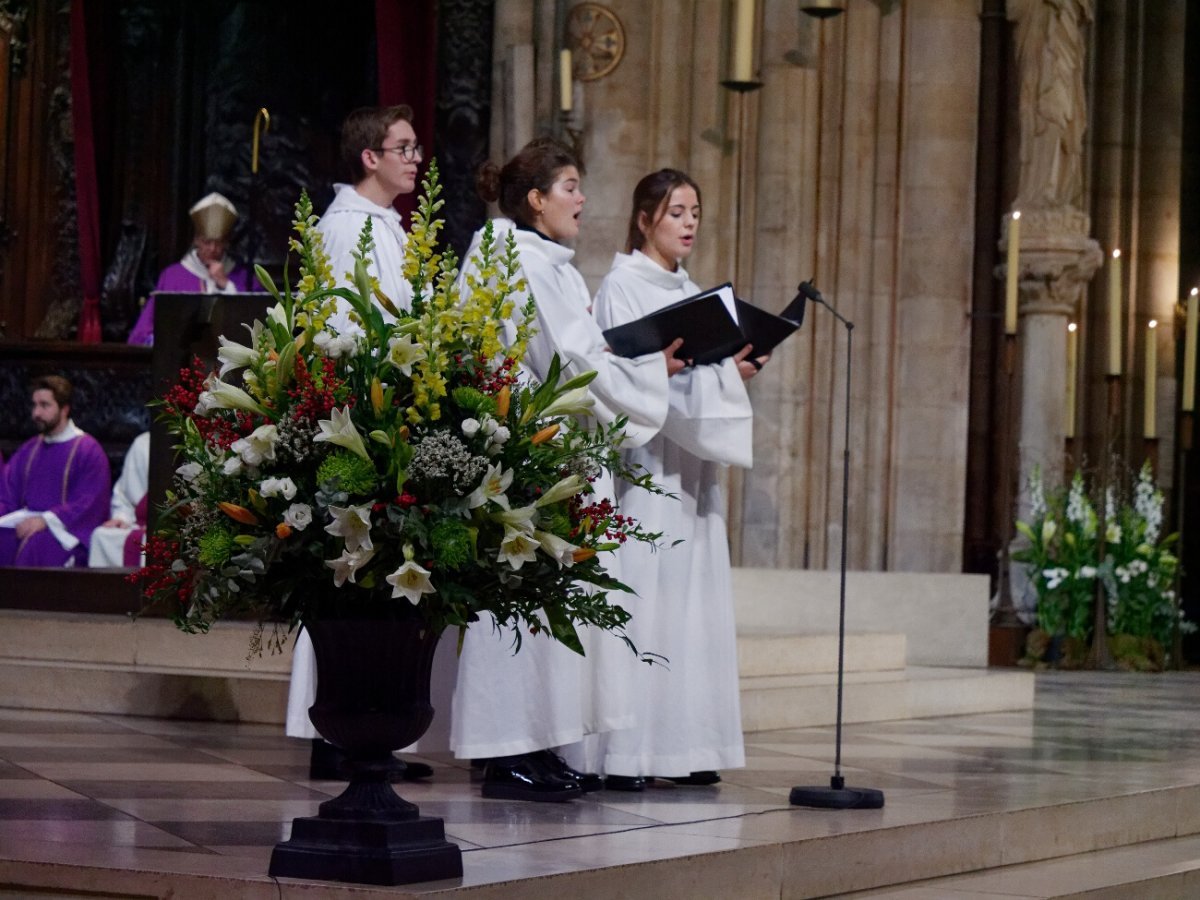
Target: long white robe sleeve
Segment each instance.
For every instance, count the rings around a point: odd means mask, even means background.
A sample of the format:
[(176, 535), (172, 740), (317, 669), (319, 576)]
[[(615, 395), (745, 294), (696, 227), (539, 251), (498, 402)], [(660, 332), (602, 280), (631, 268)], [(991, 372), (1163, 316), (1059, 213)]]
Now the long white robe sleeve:
[[(750, 465), (753, 415), (743, 381), (731, 359), (718, 364), (697, 367), (670, 379), (670, 410), (664, 428), (643, 446), (622, 450), (628, 461), (644, 466), (658, 485), (679, 499), (617, 488), (623, 512), (635, 517), (646, 529), (663, 532), (665, 547), (655, 552), (641, 544), (628, 544), (621, 549), (623, 578), (637, 595), (626, 605), (633, 616), (628, 631), (639, 648), (668, 657), (665, 666), (639, 667), (631, 698), (634, 726), (601, 736), (598, 765), (609, 774), (678, 777), (701, 771), (744, 766), (730, 562), (720, 480), (721, 464)], [(618, 254), (595, 299), (595, 315), (604, 328), (625, 323), (699, 292), (682, 269), (670, 273), (635, 250), (633, 255)]]
[[(525, 633), (522, 649), (513, 655), (511, 633), (494, 631), (486, 620), (468, 628), (460, 661), (451, 722), (451, 747), (459, 758), (506, 756), (581, 742), (583, 736), (631, 726), (628, 692), (621, 688), (633, 666), (633, 656), (617, 637), (590, 629), (580, 631), (588, 655), (582, 658), (559, 643)], [(660, 352), (630, 361), (607, 352), (600, 331), (590, 314), (587, 286), (570, 262), (574, 252), (528, 231), (516, 229), (508, 219), (495, 221), (496, 246), (503, 248), (506, 234), (514, 233), (523, 275), (536, 304), (538, 333), (531, 339), (523, 366), (536, 378), (544, 378), (556, 351), (564, 363), (564, 379), (593, 369), (599, 374), (588, 388), (595, 400), (594, 415), (605, 424), (626, 415), (632, 443), (645, 443), (659, 430), (669, 410), (665, 359)], [(465, 290), (466, 272), (475, 270), (470, 259), (479, 245), (478, 233), (469, 251), (459, 286)], [(610, 482), (596, 485), (598, 493), (612, 495)], [(617, 558), (607, 566), (620, 579)], [(507, 322), (506, 338), (510, 343), (515, 333)], [(626, 594), (611, 598), (624, 606)]]

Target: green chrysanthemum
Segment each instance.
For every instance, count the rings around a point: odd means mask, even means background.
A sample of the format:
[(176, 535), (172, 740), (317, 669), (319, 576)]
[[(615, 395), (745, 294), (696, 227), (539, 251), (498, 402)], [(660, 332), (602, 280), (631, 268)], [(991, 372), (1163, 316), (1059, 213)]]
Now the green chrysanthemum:
[(234, 545), (234, 535), (228, 530), (222, 526), (212, 526), (199, 538), (198, 545), (199, 549), (198, 558), (201, 564), (208, 568), (219, 569), (229, 561)]
[(452, 397), (456, 405), (465, 410), (472, 412), (477, 418), (481, 413), (496, 414), (496, 403), (494, 399), (471, 387), (456, 387), (452, 392)]
[(433, 528), (431, 535), (435, 560), (439, 566), (453, 570), (463, 567), (474, 558), (475, 548), (475, 532), (460, 520), (444, 519)]
[(373, 492), (379, 481), (379, 477), (371, 461), (352, 453), (337, 453), (327, 458), (320, 466), (317, 475), (318, 485), (336, 481), (336, 490), (344, 491), (351, 495), (365, 495)]

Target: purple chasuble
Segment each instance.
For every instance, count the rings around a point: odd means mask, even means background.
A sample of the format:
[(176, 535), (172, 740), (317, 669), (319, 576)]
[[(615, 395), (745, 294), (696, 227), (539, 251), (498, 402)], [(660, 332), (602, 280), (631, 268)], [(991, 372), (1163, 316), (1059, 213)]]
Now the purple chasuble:
[(39, 434), (23, 444), (8, 462), (0, 486), (0, 515), (20, 509), (54, 513), (80, 542), (72, 551), (65, 550), (47, 528), (19, 541), (13, 528), (0, 528), (0, 566), (61, 567), (73, 559), (76, 566), (86, 566), (91, 532), (106, 520), (109, 510), (111, 487), (110, 464), (100, 444), (90, 435), (82, 434), (74, 439), (58, 443), (45, 443)]
[[(154, 306), (156, 293), (195, 293), (204, 291), (204, 285), (199, 277), (177, 262), (164, 269), (160, 275), (155, 288), (144, 305), (137, 321), (129, 335), (126, 343), (134, 345), (153, 345)], [(262, 287), (250, 271), (242, 266), (236, 266), (227, 276), (239, 293), (261, 291)]]

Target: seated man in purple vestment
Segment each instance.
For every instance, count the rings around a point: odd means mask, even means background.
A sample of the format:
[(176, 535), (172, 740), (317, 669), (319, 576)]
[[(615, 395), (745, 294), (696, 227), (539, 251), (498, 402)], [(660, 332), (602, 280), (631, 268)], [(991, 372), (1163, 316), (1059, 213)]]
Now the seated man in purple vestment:
[(180, 261), (163, 270), (151, 295), (147, 300), (127, 340), (128, 344), (153, 345), (153, 336), (155, 293), (217, 293), (232, 294), (263, 290), (249, 269), (235, 264), (226, 254), (229, 236), (238, 217), (237, 210), (229, 200), (219, 193), (210, 193), (195, 204), (189, 211), (195, 230), (193, 245)]
[(32, 418), (39, 433), (24, 443), (9, 460), (0, 483), (0, 566), (55, 567), (86, 565), (91, 532), (107, 517), (112, 477), (108, 460), (98, 441), (80, 430), (70, 419), (72, 384), (61, 376), (43, 376), (31, 382)]

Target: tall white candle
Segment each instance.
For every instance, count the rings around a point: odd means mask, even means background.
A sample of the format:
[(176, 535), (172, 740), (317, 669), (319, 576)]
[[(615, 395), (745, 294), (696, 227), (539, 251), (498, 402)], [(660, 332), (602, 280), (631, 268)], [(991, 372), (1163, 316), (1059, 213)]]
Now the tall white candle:
[(734, 39), (734, 54), (732, 78), (734, 81), (749, 82), (753, 80), (753, 43), (755, 20), (755, 0), (735, 0), (736, 8)]
[(1066, 417), (1065, 430), (1065, 438), (1073, 438), (1075, 434), (1076, 404), (1076, 390), (1078, 359), (1077, 345), (1078, 341), (1077, 325), (1073, 322), (1068, 324), (1067, 345)]
[(1156, 320), (1149, 320), (1146, 338), (1144, 384), (1144, 425), (1143, 432), (1144, 438), (1151, 439), (1156, 437), (1156, 403), (1157, 367)]
[(1015, 335), (1017, 330), (1019, 255), (1020, 211), (1014, 211), (1011, 216), (1008, 229), (1006, 273), (1005, 308), (1004, 321), (1006, 335)]
[(1198, 312), (1198, 296), (1200, 289), (1193, 288), (1187, 300), (1185, 330), (1185, 344), (1183, 374), (1183, 384), (1181, 410), (1185, 412), (1193, 412), (1195, 401), (1195, 381), (1196, 377)]
[(1108, 284), (1109, 289), (1108, 306), (1108, 334), (1109, 338), (1107, 375), (1120, 376), (1122, 367), (1121, 338), (1122, 333), (1121, 322), (1121, 265), (1120, 250), (1116, 249), (1112, 253)]
[(561, 49), (560, 54), (560, 111), (569, 112), (573, 109), (572, 56), (570, 49)]

